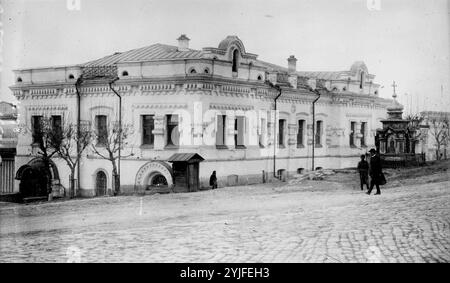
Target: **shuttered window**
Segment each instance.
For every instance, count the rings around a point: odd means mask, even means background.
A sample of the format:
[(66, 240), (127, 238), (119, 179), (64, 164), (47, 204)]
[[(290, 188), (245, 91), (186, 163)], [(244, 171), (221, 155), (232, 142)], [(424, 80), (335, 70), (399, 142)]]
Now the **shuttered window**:
[(154, 115), (142, 115), (142, 145), (154, 146), (154, 136), (153, 132), (154, 128)]
[(237, 116), (235, 120), (235, 146), (238, 147), (243, 147), (244, 145), (244, 130), (245, 124), (244, 126), (245, 121), (245, 117), (241, 116)]
[(219, 146), (225, 146), (225, 136), (226, 115), (218, 115), (217, 118), (217, 122), (216, 141), (216, 145)]

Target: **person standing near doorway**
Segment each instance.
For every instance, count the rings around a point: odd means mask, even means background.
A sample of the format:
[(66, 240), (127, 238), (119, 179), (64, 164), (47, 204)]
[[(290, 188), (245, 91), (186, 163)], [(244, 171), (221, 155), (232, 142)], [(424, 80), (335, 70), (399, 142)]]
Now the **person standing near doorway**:
[(216, 189), (217, 187), (217, 182), (216, 171), (213, 171), (212, 175), (210, 177), (210, 182), (209, 182), (212, 189)]

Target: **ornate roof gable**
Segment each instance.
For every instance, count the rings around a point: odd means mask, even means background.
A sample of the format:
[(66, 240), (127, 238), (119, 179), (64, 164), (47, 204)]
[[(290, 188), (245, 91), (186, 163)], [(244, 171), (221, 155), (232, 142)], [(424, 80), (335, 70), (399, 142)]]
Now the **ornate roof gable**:
[(227, 55), (227, 53), (230, 58), (230, 54), (236, 47), (243, 58), (256, 60), (256, 59), (258, 55), (246, 52), (245, 49), (243, 42), (236, 36), (227, 36), (226, 38), (219, 43), (218, 48), (211, 47), (207, 47), (203, 48), (203, 51), (210, 52), (214, 54), (223, 55)]

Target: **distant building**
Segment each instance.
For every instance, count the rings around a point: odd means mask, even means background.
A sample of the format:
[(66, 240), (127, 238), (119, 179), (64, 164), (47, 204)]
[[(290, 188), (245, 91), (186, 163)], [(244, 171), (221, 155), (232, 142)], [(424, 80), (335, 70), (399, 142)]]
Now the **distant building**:
[[(112, 86), (122, 97), (122, 124), (133, 125), (134, 131), (122, 153), (121, 166), (121, 188), (124, 193), (164, 184), (171, 186), (175, 182), (168, 159), (175, 153), (197, 153), (205, 159), (198, 168), (201, 187), (209, 187), (209, 176), (216, 169), (219, 186), (258, 183), (270, 176), (295, 173), (304, 169), (311, 170), (313, 145), (315, 149), (315, 167), (338, 168), (356, 166), (360, 154), (373, 147), (376, 129), (381, 127), (381, 120), (386, 119), (386, 107), (392, 101), (378, 97), (378, 85), (363, 62), (355, 62), (349, 70), (338, 72), (297, 72), (297, 58), (289, 56), (286, 68), (257, 59), (258, 55), (248, 52), (238, 37), (229, 35), (215, 47), (206, 47), (201, 50), (189, 49), (189, 38), (183, 35), (178, 38), (178, 46), (156, 44), (124, 52), (120, 52), (80, 65), (15, 70), (16, 83), (10, 88), (20, 103), (20, 127), (25, 130), (19, 136), (16, 171), (22, 172), (24, 168), (39, 170), (39, 158), (33, 138), (33, 122), (44, 116), (53, 116), (59, 120), (76, 122), (78, 112), (75, 82), (82, 76), (80, 113), (82, 123), (88, 123), (99, 132), (106, 131), (107, 125), (118, 120), (118, 98), (109, 86), (112, 77), (118, 77)], [(100, 158), (89, 148), (84, 156), (79, 174), (80, 194), (84, 196), (102, 195), (112, 189), (112, 167), (110, 162)], [(68, 189), (68, 167), (62, 160), (54, 159), (51, 179), (58, 179), (63, 186)], [(312, 132), (312, 103), (318, 96), (311, 88), (321, 88), (321, 96), (316, 105), (314, 146)], [(278, 91), (274, 85), (282, 89), (277, 104), (276, 120), (273, 110)]]
[(14, 193), (15, 160), (17, 139), (17, 110), (14, 104), (4, 102), (0, 102), (0, 193), (1, 195)]
[(447, 159), (450, 145), (449, 139), (450, 137), (450, 131), (449, 127), (450, 117), (450, 112), (428, 111), (424, 111), (420, 113), (424, 120), (422, 124), (424, 131), (422, 146), (421, 150), (426, 154), (428, 160), (434, 160)]

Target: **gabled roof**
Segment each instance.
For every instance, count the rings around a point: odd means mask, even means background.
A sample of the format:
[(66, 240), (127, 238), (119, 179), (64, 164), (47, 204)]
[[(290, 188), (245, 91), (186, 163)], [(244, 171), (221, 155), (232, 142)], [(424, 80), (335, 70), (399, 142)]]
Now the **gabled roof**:
[(113, 65), (118, 63), (131, 62), (139, 62), (155, 60), (189, 59), (198, 59), (202, 58), (204, 53), (202, 51), (190, 49), (187, 51), (179, 51), (178, 47), (169, 45), (161, 44), (158, 43), (148, 46), (123, 52), (117, 52), (111, 55), (92, 61), (80, 65), (83, 67), (87, 67), (104, 66)]
[(168, 162), (181, 162), (198, 161), (203, 161), (204, 159), (199, 154), (195, 153), (175, 153), (177, 154), (173, 154), (168, 160)]

